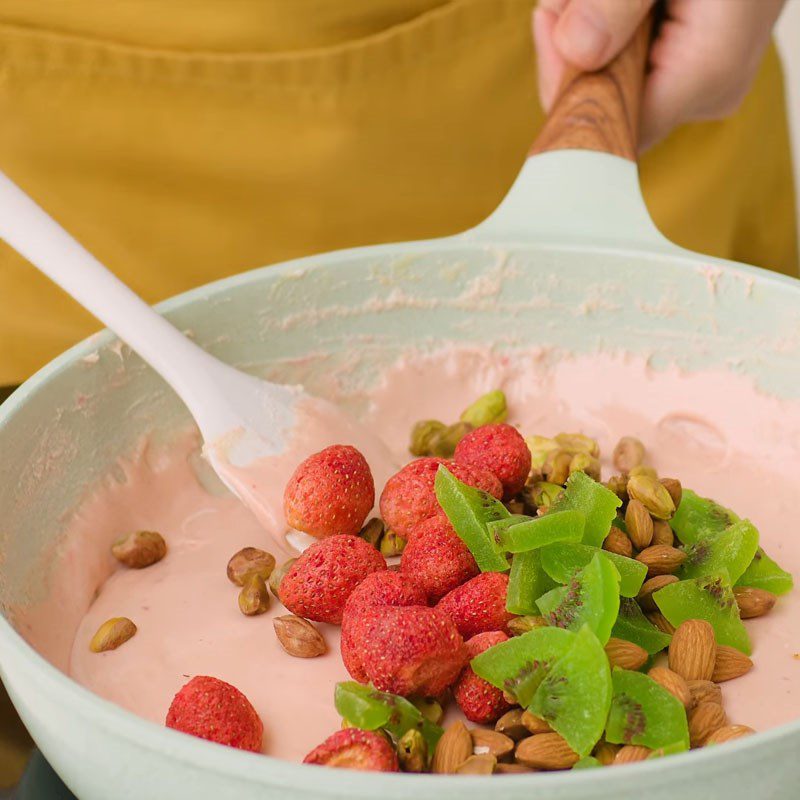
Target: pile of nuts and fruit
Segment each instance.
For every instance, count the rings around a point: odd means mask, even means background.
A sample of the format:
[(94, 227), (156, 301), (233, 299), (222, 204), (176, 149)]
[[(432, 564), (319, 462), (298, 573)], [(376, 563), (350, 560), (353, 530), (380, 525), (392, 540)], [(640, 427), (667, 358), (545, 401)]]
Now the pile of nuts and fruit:
[[(414, 426), (410, 451), (418, 456), (387, 481), (380, 498), (380, 517), (364, 522), (374, 505), (375, 489), (369, 466), (358, 451), (346, 445), (331, 446), (300, 463), (285, 490), (285, 509), (288, 525), (319, 540), (296, 558), (278, 568), (271, 554), (249, 547), (231, 557), (227, 577), (240, 588), (239, 607), (246, 616), (266, 612), (272, 592), (291, 613), (274, 619), (275, 633), (287, 654), (308, 659), (326, 652), (325, 636), (314, 623), (341, 625), (341, 656), (353, 681), (337, 684), (333, 699), (344, 726), (306, 756), (305, 763), (366, 770), (474, 774), (499, 774), (618, 765), (722, 743), (753, 732), (725, 715), (720, 685), (752, 669), (750, 641), (742, 620), (767, 614), (793, 581), (763, 550), (754, 524), (647, 467), (644, 445), (632, 437), (621, 439), (612, 456), (616, 474), (602, 484), (598, 443), (580, 433), (525, 437), (506, 421), (505, 396), (496, 390), (477, 400), (453, 426), (429, 419)], [(170, 727), (227, 745), (260, 751), (263, 723), (242, 693), (216, 678), (197, 676), (176, 694), (166, 719)], [(114, 555), (126, 565), (140, 569), (162, 558), (167, 549), (158, 533), (139, 532), (114, 545)], [(96, 652), (118, 646), (137, 631), (131, 620), (113, 619), (103, 625), (90, 645)], [(462, 712), (445, 730), (440, 725), (451, 703)]]

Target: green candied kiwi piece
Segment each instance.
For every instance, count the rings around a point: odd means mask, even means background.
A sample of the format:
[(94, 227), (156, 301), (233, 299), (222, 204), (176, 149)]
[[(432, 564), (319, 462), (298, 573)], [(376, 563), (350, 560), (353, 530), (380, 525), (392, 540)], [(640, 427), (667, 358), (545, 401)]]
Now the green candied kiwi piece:
[(574, 573), (588, 564), (597, 553), (612, 561), (620, 575), (620, 594), (624, 597), (636, 597), (647, 575), (647, 568), (642, 562), (581, 543), (556, 543), (543, 548), (541, 552), (543, 569), (553, 580), (563, 584), (568, 582)]
[(432, 753), (439, 739), (443, 733), (443, 729), (426, 718), (419, 709), (406, 699), (400, 696), (378, 691), (370, 686), (366, 686), (356, 682), (350, 681), (335, 684), (334, 702), (337, 712), (352, 725), (364, 730), (384, 729), (396, 739), (400, 739), (410, 729), (420, 730), (428, 746), (428, 752)]
[(681, 502), (669, 524), (679, 540), (684, 544), (693, 544), (710, 535), (722, 532), (740, 519), (734, 512), (710, 499), (701, 497), (691, 490), (683, 489)]
[(787, 594), (793, 587), (793, 580), (792, 575), (781, 568), (763, 549), (759, 547), (751, 563), (735, 584), (737, 586), (757, 588), (766, 590), (778, 595)]
[(613, 693), (605, 737), (609, 743), (644, 746), (653, 749), (664, 747), (679, 747), (681, 752), (689, 749), (689, 736), (686, 712), (682, 702), (647, 675), (615, 667), (612, 674)]
[(592, 756), (583, 756), (572, 768), (572, 770), (592, 769), (603, 766), (599, 760)]
[(512, 518), (491, 523), (488, 526), (490, 536), (500, 552), (520, 553), (544, 547), (555, 542), (580, 542), (583, 536), (585, 524), (585, 516), (581, 511), (569, 510), (559, 512), (555, 511), (539, 517)]
[(602, 644), (588, 625), (584, 625), (576, 635), (568, 651), (553, 663), (537, 690), (530, 707), (532, 712), (548, 722), (553, 729), (561, 735), (578, 755), (585, 756), (589, 754), (602, 735), (611, 704), (612, 692), (612, 682), (609, 661)]
[(618, 613), (620, 601), (619, 592), (620, 575), (611, 561), (598, 552), (592, 559), (587, 566), (575, 573), (566, 586), (556, 588), (539, 598), (537, 604), (542, 614), (550, 625), (575, 631), (580, 630), (586, 623), (604, 645), (607, 642)]
[(684, 548), (687, 558), (678, 574), (680, 578), (687, 579), (719, 574), (722, 570), (726, 570), (732, 582), (736, 582), (751, 563), (758, 549), (759, 533), (753, 524), (748, 520), (740, 520), (721, 532), (705, 536), (694, 544), (688, 545)]
[(460, 414), (460, 421), (470, 424), (474, 429), (485, 425), (505, 422), (508, 416), (507, 401), (506, 396), (502, 390), (493, 390), (480, 397)]
[(556, 628), (542, 627), (500, 643), (488, 649), (471, 660), (470, 665), (476, 674), (494, 686), (513, 695), (521, 706), (527, 707), (530, 703), (550, 667), (556, 660), (567, 652), (576, 636), (572, 632)]
[(671, 643), (671, 636), (663, 632), (650, 623), (635, 600), (623, 597), (620, 602), (619, 614), (612, 630), (612, 636), (638, 645), (647, 651), (651, 656), (664, 650)]
[(661, 612), (675, 628), (688, 619), (704, 619), (712, 625), (718, 644), (731, 646), (749, 655), (752, 651), (750, 639), (740, 616), (729, 578), (725, 572), (716, 575), (672, 583), (653, 593), (652, 597)]
[(496, 551), (490, 539), (487, 526), (491, 522), (507, 518), (511, 515), (502, 503), (487, 493), (469, 486), (460, 481), (441, 464), (435, 477), (434, 488), (436, 497), (454, 529), (473, 555), (479, 568), (483, 572), (491, 571), (504, 572), (511, 567), (504, 556)]
[(507, 591), (506, 610), (513, 614), (522, 615), (539, 614), (536, 602), (541, 596), (555, 587), (555, 583), (542, 568), (540, 550), (533, 550), (517, 554), (513, 557)]
[(608, 533), (622, 503), (620, 498), (604, 486), (591, 478), (583, 472), (575, 472), (568, 479), (563, 497), (553, 505), (550, 512), (573, 510), (581, 511), (586, 517), (583, 542), (600, 548)]

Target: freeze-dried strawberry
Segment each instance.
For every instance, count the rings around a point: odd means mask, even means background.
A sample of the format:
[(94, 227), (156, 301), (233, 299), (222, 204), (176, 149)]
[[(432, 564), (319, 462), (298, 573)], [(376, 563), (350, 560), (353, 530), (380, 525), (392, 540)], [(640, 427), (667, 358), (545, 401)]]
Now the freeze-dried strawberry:
[(531, 453), (522, 436), (516, 428), (504, 423), (482, 426), (472, 431), (462, 438), (455, 450), (454, 459), (457, 463), (474, 469), (479, 468), (490, 471), (499, 478), (503, 486), (503, 497), (506, 501), (518, 494), (524, 486), (531, 468)]
[(399, 768), (397, 755), (395, 750), (381, 733), (353, 728), (346, 728), (333, 734), (308, 754), (304, 759), (304, 763), (308, 764), (365, 771), (397, 772)]
[(506, 609), (506, 599), (508, 584), (508, 577), (506, 573), (486, 572), (473, 578), (445, 595), (435, 607), (445, 613), (453, 620), (462, 636), (468, 638), (487, 631), (506, 631), (507, 623), (514, 617)]
[[(468, 664), (461, 674), (453, 689), (453, 696), (467, 719), (478, 724), (491, 724), (512, 707), (504, 698), (503, 692), (477, 675)], [(507, 635), (500, 631), (489, 631), (475, 635), (465, 643), (470, 659), (471, 659), (493, 646), (508, 639)]]
[(293, 613), (307, 619), (334, 624), (340, 624), (345, 603), (358, 584), (371, 573), (387, 569), (385, 561), (377, 550), (361, 538), (349, 535), (336, 535), (321, 540), (312, 545), (300, 555), (281, 581), (279, 590), (281, 602)]
[(348, 445), (333, 445), (308, 457), (297, 468), (287, 484), (284, 495), (284, 509), (288, 524), (293, 528), (319, 538), (340, 534), (357, 535), (375, 502), (374, 481), (367, 462), (358, 450)]

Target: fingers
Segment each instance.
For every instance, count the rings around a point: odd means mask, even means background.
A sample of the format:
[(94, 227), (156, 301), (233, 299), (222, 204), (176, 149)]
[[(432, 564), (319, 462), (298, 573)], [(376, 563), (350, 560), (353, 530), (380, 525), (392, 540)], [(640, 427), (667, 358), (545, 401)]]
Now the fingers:
[(726, 0), (672, 0), (668, 6), (668, 15), (651, 50), (650, 69), (643, 96), (641, 114), (640, 149), (645, 150), (664, 138), (676, 127), (687, 122), (724, 118), (736, 111), (746, 96), (759, 66), (773, 26), (783, 4), (781, 0), (742, 0), (734, 4)]
[(655, 0), (540, 0), (533, 17), (533, 33), (537, 56), (540, 100), (545, 111), (549, 111), (560, 87), (567, 62), (585, 70), (599, 69), (614, 58), (629, 40)]
[(592, 71), (604, 66), (619, 53), (631, 38), (653, 4), (654, 0), (570, 0), (560, 14), (553, 32), (555, 46), (565, 60), (583, 70)]

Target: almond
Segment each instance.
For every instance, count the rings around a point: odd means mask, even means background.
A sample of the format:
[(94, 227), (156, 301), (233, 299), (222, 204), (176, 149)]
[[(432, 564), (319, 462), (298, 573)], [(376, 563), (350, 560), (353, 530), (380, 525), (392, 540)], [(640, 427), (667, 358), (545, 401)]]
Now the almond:
[(674, 575), (659, 575), (646, 580), (643, 584), (637, 596), (639, 603), (643, 610), (648, 611), (658, 611), (658, 607), (652, 598), (652, 594), (662, 588), (672, 583), (678, 582), (678, 578)]
[(713, 628), (706, 620), (691, 619), (684, 622), (676, 629), (669, 647), (669, 668), (678, 674), (686, 680), (710, 680), (714, 671), (717, 648)]
[(688, 713), (688, 722), (691, 747), (695, 748), (703, 746), (711, 736), (726, 725), (727, 718), (722, 706), (716, 703), (702, 702)]
[(724, 645), (717, 646), (715, 662), (711, 678), (716, 684), (737, 678), (745, 674), (751, 670), (753, 666), (753, 661), (747, 656), (735, 648)]
[(674, 696), (688, 709), (693, 706), (693, 701), (691, 692), (687, 683), (684, 678), (677, 673), (668, 668), (656, 666), (650, 669), (648, 675), (660, 685)]
[(633, 547), (630, 539), (623, 531), (613, 525), (608, 535), (602, 544), (603, 549), (609, 552), (626, 557), (631, 558), (633, 554)]
[(523, 723), (522, 718), (525, 712), (522, 709), (518, 708), (509, 711), (502, 715), (495, 725), (495, 730), (516, 742), (530, 735), (530, 732)]
[(613, 451), (612, 456), (612, 460), (615, 467), (620, 473), (627, 474), (632, 469), (641, 465), (645, 456), (645, 448), (642, 442), (638, 438), (626, 436), (620, 439)]
[(524, 739), (517, 744), (515, 756), (518, 762), (537, 769), (548, 770), (559, 770), (570, 769), (579, 760), (579, 756), (572, 750), (564, 739), (557, 733), (541, 733)]
[(603, 741), (602, 741), (595, 747), (594, 754), (595, 758), (604, 766), (608, 766), (613, 763), (617, 754), (621, 748), (620, 745), (613, 744)]
[(777, 601), (777, 596), (770, 592), (765, 590), (749, 587), (739, 587), (733, 589), (739, 610), (741, 619), (747, 619), (759, 617), (767, 613), (773, 608)]
[(628, 504), (625, 515), (625, 520), (628, 536), (637, 550), (643, 550), (647, 548), (651, 545), (654, 527), (652, 518), (643, 504), (638, 499), (632, 499)]
[(471, 731), (474, 755), (478, 755), (489, 754), (499, 761), (514, 752), (515, 742), (508, 736), (496, 731), (480, 728), (476, 728)]
[(546, 626), (547, 623), (544, 617), (536, 615), (527, 615), (513, 618), (507, 623), (507, 627), (512, 635), (518, 636), (528, 632), (536, 628)]
[(673, 635), (675, 631), (675, 627), (658, 611), (645, 613), (648, 619), (656, 628), (669, 635)]
[(672, 547), (675, 543), (675, 538), (672, 530), (669, 524), (662, 520), (653, 520), (653, 530), (652, 545), (664, 545)]
[(755, 733), (754, 729), (744, 725), (728, 725), (719, 729), (706, 740), (706, 745), (716, 744), (720, 744), (750, 735)]
[(680, 481), (674, 478), (664, 478), (659, 482), (666, 488), (672, 499), (676, 510), (679, 506), (682, 499), (682, 485)]
[(638, 670), (647, 662), (649, 655), (646, 650), (636, 644), (619, 638), (611, 637), (604, 648), (612, 667), (618, 667), (629, 670)]
[(683, 563), (687, 557), (686, 553), (676, 548), (665, 545), (653, 545), (639, 552), (637, 560), (646, 565), (648, 569), (648, 577), (670, 574), (675, 572)]
[(434, 752), (431, 767), (431, 772), (439, 774), (454, 774), (465, 761), (473, 755), (473, 742), (470, 733), (462, 722), (458, 721), (449, 726), (439, 740)]
[(273, 626), (279, 642), (284, 650), (291, 656), (302, 658), (313, 658), (323, 655), (327, 650), (327, 646), (322, 635), (311, 622), (295, 615), (285, 615), (273, 618)]
[(692, 704), (695, 705), (706, 702), (715, 703), (721, 706), (723, 701), (721, 688), (710, 680), (688, 680), (687, 685), (692, 697)]
[(455, 769), (455, 774), (464, 775), (489, 775), (493, 773), (497, 764), (497, 760), (494, 756), (487, 754), (469, 756), (464, 762)]
[(552, 732), (552, 728), (547, 721), (535, 715), (531, 712), (527, 710), (523, 712), (521, 719), (522, 723), (528, 731), (532, 734), (548, 733)]
[(522, 764), (516, 763), (498, 763), (495, 767), (495, 774), (515, 774), (530, 773), (534, 771), (530, 768)]
[(612, 766), (615, 766), (643, 761), (648, 759), (652, 752), (651, 749), (643, 746), (627, 745), (621, 748), (617, 754)]

